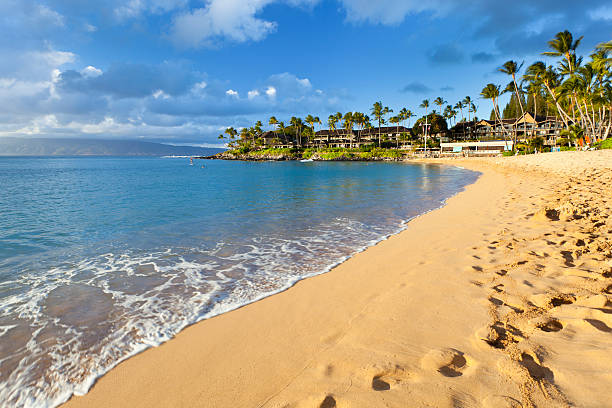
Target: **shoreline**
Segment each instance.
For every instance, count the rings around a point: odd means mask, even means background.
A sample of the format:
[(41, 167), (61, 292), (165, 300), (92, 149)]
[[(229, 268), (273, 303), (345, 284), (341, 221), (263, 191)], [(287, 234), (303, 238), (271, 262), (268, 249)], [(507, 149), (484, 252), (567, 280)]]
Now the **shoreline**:
[[(521, 387), (500, 386), (487, 377), (499, 358), (483, 339), (482, 329), (490, 326), (490, 300), (482, 294), (485, 284), (475, 285), (473, 258), (463, 253), (486, 237), (495, 235), (498, 225), (473, 213), (474, 204), (485, 194), (490, 202), (480, 210), (494, 219), (503, 219), (504, 213), (494, 204), (508, 198), (505, 191), (534, 172), (508, 181), (503, 168), (493, 169), (491, 161), (450, 159), (437, 161), (484, 172), (477, 181), (449, 199), (440, 208), (418, 216), (406, 224), (405, 229), (354, 255), (328, 272), (301, 280), (285, 291), (185, 328), (172, 340), (125, 360), (100, 379), (84, 397), (73, 397), (64, 406), (321, 406), (326, 402), (340, 406), (376, 406), (382, 397), (391, 406), (400, 406), (409, 389), (421, 404), (445, 405), (457, 397), (454, 390), (459, 383), (471, 390), (484, 387), (496, 393), (477, 392), (479, 399), (491, 401), (511, 401), (536, 402), (537, 396), (521, 394)], [(435, 389), (442, 390), (442, 400), (427, 401)], [(467, 306), (458, 317), (457, 305)]]

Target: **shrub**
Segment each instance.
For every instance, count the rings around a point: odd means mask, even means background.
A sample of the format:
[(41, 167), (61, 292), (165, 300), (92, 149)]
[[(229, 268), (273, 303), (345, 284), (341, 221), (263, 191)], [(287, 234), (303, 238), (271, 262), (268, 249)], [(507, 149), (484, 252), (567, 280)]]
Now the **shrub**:
[(302, 152), (302, 156), (300, 156), (304, 159), (310, 159), (313, 155), (315, 152), (315, 150), (310, 148), (309, 148), (307, 149), (306, 149)]
[(594, 145), (598, 149), (612, 149), (612, 138), (608, 137), (608, 138)]

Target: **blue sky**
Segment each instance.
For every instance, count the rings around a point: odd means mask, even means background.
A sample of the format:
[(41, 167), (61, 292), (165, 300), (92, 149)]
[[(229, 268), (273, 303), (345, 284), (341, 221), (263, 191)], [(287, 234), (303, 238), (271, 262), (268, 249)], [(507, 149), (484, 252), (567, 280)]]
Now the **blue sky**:
[(149, 140), (180, 144), (217, 145), (217, 136), (226, 126), (243, 127), (273, 115), (287, 122), (291, 116), (319, 115), (323, 121), (331, 112), (357, 110), (366, 112), (377, 99), (397, 111), (404, 106), (421, 115), (420, 101), (441, 96), (452, 104), (469, 94), (477, 102), (480, 117), (488, 117), (491, 107), (477, 96), (487, 82), (506, 84), (509, 79), (495, 70), (507, 59), (530, 62), (540, 59), (548, 40), (564, 28), (585, 37), (579, 51), (587, 55), (596, 44), (612, 39), (612, 6), (609, 1), (517, 0), (513, 2), (430, 0), (108, 0), (103, 2), (78, 0), (0, 0), (0, 136), (37, 137), (76, 137)]

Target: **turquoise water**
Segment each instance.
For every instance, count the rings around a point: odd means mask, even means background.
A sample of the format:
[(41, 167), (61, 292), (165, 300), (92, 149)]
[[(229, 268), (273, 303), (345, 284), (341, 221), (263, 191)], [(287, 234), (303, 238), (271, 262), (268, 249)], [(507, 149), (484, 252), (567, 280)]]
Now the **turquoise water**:
[(84, 394), (98, 376), (129, 356), (170, 339), (185, 326), (288, 288), (300, 279), (327, 271), (353, 254), (404, 228), (407, 220), (440, 206), (443, 201), (477, 179), (477, 173), (453, 167), (396, 163), (298, 162), (246, 162), (196, 161), (192, 167), (186, 159), (156, 158), (0, 158), (0, 406), (55, 406), (75, 394)]

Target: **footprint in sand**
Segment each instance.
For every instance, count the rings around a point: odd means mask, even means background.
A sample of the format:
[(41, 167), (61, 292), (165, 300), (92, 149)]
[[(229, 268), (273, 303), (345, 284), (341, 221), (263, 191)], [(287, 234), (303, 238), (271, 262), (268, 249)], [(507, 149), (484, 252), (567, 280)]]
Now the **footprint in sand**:
[(371, 388), (375, 391), (386, 391), (391, 389), (393, 385), (399, 384), (405, 379), (409, 377), (409, 373), (404, 370), (404, 368), (399, 365), (395, 365), (395, 367), (390, 368), (383, 371), (373, 376), (371, 383)]
[(319, 406), (319, 408), (334, 408), (337, 406), (336, 401), (331, 395), (327, 395)]
[(554, 378), (554, 373), (548, 368), (542, 365), (535, 360), (533, 356), (527, 353), (522, 353), (521, 358), (519, 364), (525, 368), (526, 368), (532, 378), (537, 381), (546, 380), (553, 384)]
[(553, 307), (558, 307), (562, 305), (566, 305), (574, 303), (576, 299), (575, 296), (562, 294), (558, 296), (551, 298), (549, 304)]
[(468, 366), (468, 362), (464, 353), (456, 349), (448, 348), (449, 349), (433, 350), (426, 354), (421, 361), (422, 368), (433, 371), (433, 370), (437, 371), (442, 375), (450, 378), (462, 376), (464, 371)]
[(382, 376), (374, 376), (372, 380), (372, 389), (376, 391), (385, 391), (390, 389), (391, 388), (390, 384), (383, 379)]
[(545, 323), (538, 326), (542, 331), (549, 332), (557, 332), (563, 329), (563, 327), (562, 323), (557, 320), (553, 319)]
[(503, 284), (499, 284), (497, 285), (492, 287), (492, 289), (496, 291), (497, 293), (501, 293), (505, 290), (503, 290), (504, 285)]
[(612, 332), (612, 329), (603, 322), (599, 320), (593, 319), (585, 319), (585, 321), (589, 323), (591, 325), (598, 330), (603, 332), (608, 333)]
[(511, 344), (517, 343), (525, 338), (524, 334), (517, 328), (511, 325), (505, 325), (501, 322), (498, 321), (489, 327), (486, 337), (482, 339), (492, 347), (498, 349), (506, 349)]

